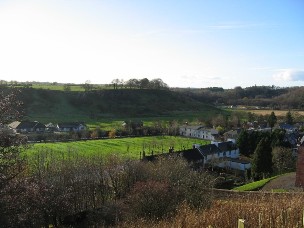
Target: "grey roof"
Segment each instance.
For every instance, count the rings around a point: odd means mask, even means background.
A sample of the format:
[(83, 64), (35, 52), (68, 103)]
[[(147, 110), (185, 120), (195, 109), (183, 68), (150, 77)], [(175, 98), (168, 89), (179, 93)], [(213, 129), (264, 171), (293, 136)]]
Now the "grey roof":
[(197, 126), (193, 125), (193, 126), (188, 125), (184, 125), (180, 127), (183, 128), (184, 128), (196, 130), (203, 128), (205, 127), (201, 126)]
[(207, 144), (209, 145), (205, 145), (201, 146), (198, 148), (200, 152), (201, 152), (203, 156), (212, 155), (210, 154), (220, 153), (221, 151), (216, 145), (212, 144)]
[(230, 141), (226, 141), (228, 142), (222, 142), (218, 143), (218, 147), (221, 151), (225, 152), (223, 151), (229, 151), (235, 149), (236, 147), (234, 143)]
[(61, 128), (73, 128), (81, 126), (79, 125), (84, 125), (84, 123), (82, 122), (66, 122), (62, 123), (58, 123), (58, 127)]
[(280, 123), (282, 124), (279, 124), (279, 127), (282, 129), (289, 130), (293, 130), (297, 128), (292, 125), (284, 123)]
[(219, 132), (215, 129), (209, 129), (212, 135), (217, 135), (218, 133)]
[(24, 129), (41, 128), (45, 128), (45, 125), (37, 121), (24, 121), (18, 122), (20, 121), (16, 121), (9, 124), (9, 128), (10, 127), (14, 129)]
[(15, 122), (10, 123), (8, 126), (14, 129), (15, 129), (19, 126), (21, 122), (17, 121), (13, 121)]
[(56, 127), (53, 123), (50, 123), (46, 124), (46, 127), (49, 128)]

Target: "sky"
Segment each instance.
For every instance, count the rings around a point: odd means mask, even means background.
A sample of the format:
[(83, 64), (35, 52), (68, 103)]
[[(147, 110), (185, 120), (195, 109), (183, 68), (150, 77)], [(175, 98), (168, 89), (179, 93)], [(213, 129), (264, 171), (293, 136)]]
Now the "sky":
[(190, 87), (195, 88), (218, 87), (227, 88), (272, 85), (281, 87), (304, 86), (304, 0), (171, 0), (7, 0), (0, 0), (0, 80), (29, 81), (70, 83), (84, 83), (88, 81), (95, 84), (109, 83), (116, 78), (126, 80), (133, 78), (141, 79), (146, 78), (150, 79), (160, 78), (171, 87)]

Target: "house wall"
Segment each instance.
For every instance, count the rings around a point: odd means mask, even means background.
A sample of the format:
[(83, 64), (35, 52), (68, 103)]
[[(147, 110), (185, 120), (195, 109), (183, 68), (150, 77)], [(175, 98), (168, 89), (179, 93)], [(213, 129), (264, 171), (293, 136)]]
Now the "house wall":
[(215, 139), (211, 133), (210, 131), (206, 130), (199, 130), (198, 137), (204, 139), (210, 140), (214, 140)]
[(215, 139), (214, 137), (209, 130), (205, 129), (198, 129), (198, 130), (193, 128), (181, 127), (179, 131), (180, 135), (188, 137), (192, 137), (204, 139), (210, 140), (214, 140)]

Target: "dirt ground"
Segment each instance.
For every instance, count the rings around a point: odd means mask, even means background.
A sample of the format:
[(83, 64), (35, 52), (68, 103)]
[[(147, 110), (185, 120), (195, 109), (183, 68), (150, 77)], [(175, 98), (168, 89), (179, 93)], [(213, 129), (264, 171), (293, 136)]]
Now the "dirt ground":
[(294, 171), (293, 173), (289, 173), (268, 182), (261, 190), (262, 191), (270, 191), (273, 189), (284, 189), (291, 192), (295, 191), (299, 192), (298, 191), (304, 192), (302, 188), (295, 187), (295, 184), (296, 174)]

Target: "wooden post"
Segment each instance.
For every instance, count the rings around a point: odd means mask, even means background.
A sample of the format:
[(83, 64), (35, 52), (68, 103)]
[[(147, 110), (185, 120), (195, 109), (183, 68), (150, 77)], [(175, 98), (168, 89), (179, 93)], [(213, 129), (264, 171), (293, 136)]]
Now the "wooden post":
[(244, 226), (245, 223), (245, 220), (243, 219), (238, 219), (238, 228), (245, 228), (245, 224)]
[(302, 224), (303, 228), (304, 226), (304, 209), (303, 211)]
[(262, 214), (260, 212), (259, 215), (258, 219), (259, 221), (258, 220), (259, 224), (259, 228), (263, 227), (262, 226)]

